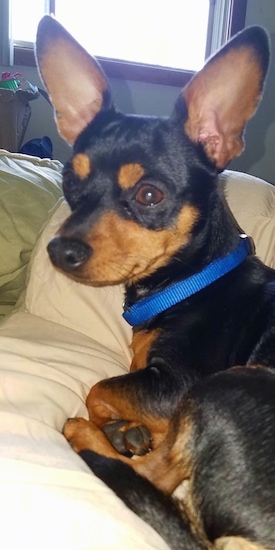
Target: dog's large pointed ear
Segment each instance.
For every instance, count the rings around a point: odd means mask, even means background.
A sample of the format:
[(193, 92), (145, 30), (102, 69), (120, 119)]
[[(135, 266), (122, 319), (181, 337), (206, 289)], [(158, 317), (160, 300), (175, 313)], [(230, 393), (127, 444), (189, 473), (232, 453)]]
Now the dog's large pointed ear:
[(181, 95), (176, 105), (175, 116), (182, 116), (184, 110), (186, 117), (186, 105), (188, 113), (184, 125), (184, 130), (191, 140), (196, 143), (202, 143), (208, 158), (215, 164), (218, 169), (223, 169), (230, 161), (241, 153), (244, 147), (243, 134), (246, 123), (254, 113), (261, 98), (269, 61), (269, 42), (266, 32), (260, 27), (253, 26), (248, 28), (237, 35), (209, 60), (201, 71), (196, 74), (183, 90)]
[(73, 144), (80, 133), (98, 113), (102, 109), (111, 107), (112, 103), (111, 95), (107, 79), (98, 64), (55, 19), (46, 15), (40, 22), (38, 27), (36, 45), (36, 57), (41, 76), (56, 112), (56, 120), (58, 129), (61, 135), (69, 144)]

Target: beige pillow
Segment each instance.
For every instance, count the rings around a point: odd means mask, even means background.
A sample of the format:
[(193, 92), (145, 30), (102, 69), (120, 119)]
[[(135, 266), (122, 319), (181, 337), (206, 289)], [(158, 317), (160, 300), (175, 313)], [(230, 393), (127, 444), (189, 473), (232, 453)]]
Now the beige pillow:
[(256, 248), (256, 253), (262, 261), (271, 267), (275, 268), (275, 186), (272, 185), (259, 178), (243, 173), (231, 171), (225, 171), (220, 177), (221, 182), (225, 187), (225, 193), (230, 207), (236, 219), (245, 232), (253, 238)]

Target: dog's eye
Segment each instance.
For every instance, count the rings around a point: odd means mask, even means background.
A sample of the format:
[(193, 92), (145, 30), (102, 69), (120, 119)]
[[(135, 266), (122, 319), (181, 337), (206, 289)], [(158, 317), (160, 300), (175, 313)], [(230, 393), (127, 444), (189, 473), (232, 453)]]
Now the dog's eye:
[(72, 192), (76, 189), (78, 185), (78, 181), (75, 175), (72, 171), (68, 171), (63, 174), (63, 187), (64, 191), (71, 192)]
[(152, 185), (146, 184), (142, 186), (141, 186), (137, 192), (135, 196), (135, 200), (141, 204), (145, 206), (153, 206), (159, 203), (163, 200), (164, 196), (164, 194), (161, 190), (154, 186)]

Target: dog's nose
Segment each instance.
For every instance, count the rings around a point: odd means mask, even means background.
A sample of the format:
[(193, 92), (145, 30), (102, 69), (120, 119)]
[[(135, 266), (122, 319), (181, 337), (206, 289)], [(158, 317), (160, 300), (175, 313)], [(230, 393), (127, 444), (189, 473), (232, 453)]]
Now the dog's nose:
[(53, 264), (57, 267), (66, 272), (71, 272), (77, 269), (85, 263), (91, 255), (92, 251), (91, 247), (82, 241), (75, 239), (57, 236), (51, 240), (47, 248), (50, 258)]

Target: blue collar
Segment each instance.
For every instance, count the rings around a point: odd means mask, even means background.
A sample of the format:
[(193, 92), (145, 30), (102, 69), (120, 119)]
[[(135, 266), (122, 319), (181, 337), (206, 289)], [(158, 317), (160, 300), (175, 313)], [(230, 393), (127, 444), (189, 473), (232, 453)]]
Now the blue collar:
[(250, 238), (244, 234), (240, 234), (241, 241), (235, 250), (231, 253), (224, 257), (214, 261), (201, 270), (202, 271), (193, 275), (188, 278), (171, 285), (163, 290), (152, 295), (130, 306), (124, 306), (123, 318), (132, 326), (136, 326), (149, 320), (158, 314), (164, 311), (203, 289), (229, 272), (239, 265), (248, 255), (253, 253), (253, 247)]

